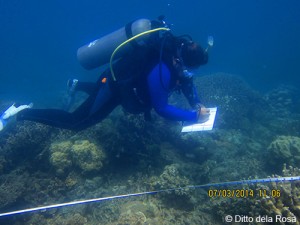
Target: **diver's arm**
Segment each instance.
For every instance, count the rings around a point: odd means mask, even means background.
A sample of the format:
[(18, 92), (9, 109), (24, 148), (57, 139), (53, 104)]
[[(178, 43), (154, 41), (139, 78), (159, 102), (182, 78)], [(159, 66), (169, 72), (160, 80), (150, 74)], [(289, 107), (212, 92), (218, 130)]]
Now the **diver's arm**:
[(199, 107), (201, 104), (201, 102), (199, 98), (197, 90), (193, 82), (193, 78), (192, 77), (190, 78), (186, 78), (181, 81), (181, 90), (184, 95), (188, 101), (191, 107), (195, 109), (199, 108)]
[(198, 111), (190, 111), (181, 109), (168, 104), (169, 87), (171, 78), (171, 74), (170, 71), (166, 65), (162, 63), (161, 66), (161, 72), (159, 63), (151, 72), (148, 77), (148, 86), (152, 105), (156, 112), (161, 116), (171, 120), (182, 121), (197, 121), (198, 117)]
[(202, 104), (198, 96), (197, 90), (196, 87), (193, 82), (193, 78), (192, 77), (190, 78), (185, 78), (182, 82), (181, 90), (185, 96), (189, 103), (192, 108), (198, 112), (198, 122), (203, 122), (207, 120), (210, 114), (208, 109)]

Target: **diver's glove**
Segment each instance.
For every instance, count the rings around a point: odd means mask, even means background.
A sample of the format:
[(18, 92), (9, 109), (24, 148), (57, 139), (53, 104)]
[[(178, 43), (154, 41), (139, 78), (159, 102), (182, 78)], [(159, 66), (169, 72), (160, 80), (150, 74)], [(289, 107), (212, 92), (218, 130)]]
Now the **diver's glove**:
[(197, 122), (199, 123), (203, 123), (207, 121), (208, 121), (210, 114), (210, 110), (205, 107), (205, 106), (201, 104), (197, 104), (196, 106), (197, 114)]
[(28, 108), (30, 108), (34, 105), (31, 103), (28, 105), (21, 105), (17, 107), (16, 108), (15, 104), (11, 105), (0, 117), (0, 131), (3, 130), (3, 129), (7, 123), (9, 118), (10, 118), (14, 116), (21, 111)]

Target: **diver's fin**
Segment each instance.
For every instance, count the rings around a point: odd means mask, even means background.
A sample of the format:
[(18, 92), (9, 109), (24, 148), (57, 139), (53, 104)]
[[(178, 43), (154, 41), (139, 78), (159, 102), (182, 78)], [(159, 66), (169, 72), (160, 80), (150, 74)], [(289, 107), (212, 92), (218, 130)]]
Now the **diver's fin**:
[(8, 119), (14, 116), (21, 111), (28, 108), (32, 108), (33, 104), (33, 103), (28, 104), (30, 105), (21, 105), (17, 107), (15, 105), (15, 103), (12, 105), (6, 110), (4, 112), (0, 117), (0, 131), (2, 131), (6, 125), (8, 121)]
[(28, 104), (30, 105), (21, 105), (17, 107), (15, 107), (15, 104), (14, 104), (7, 109), (3, 114), (1, 117), (1, 118), (6, 119), (7, 119), (15, 115), (19, 112), (25, 109), (30, 108), (33, 106), (33, 103)]
[(69, 79), (67, 82), (67, 89), (68, 87), (67, 93), (68, 95), (64, 108), (65, 111), (69, 111), (74, 102), (76, 89), (78, 83), (78, 79)]

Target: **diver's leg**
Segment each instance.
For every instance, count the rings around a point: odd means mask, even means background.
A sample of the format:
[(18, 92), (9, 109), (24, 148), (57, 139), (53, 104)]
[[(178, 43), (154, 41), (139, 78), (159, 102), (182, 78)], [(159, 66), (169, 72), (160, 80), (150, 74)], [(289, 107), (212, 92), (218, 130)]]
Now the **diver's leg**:
[(97, 89), (97, 84), (93, 82), (86, 82), (78, 81), (76, 85), (76, 87), (75, 87), (73, 92), (80, 91), (84, 92), (90, 95)]
[(69, 80), (67, 86), (68, 84), (68, 96), (67, 96), (65, 104), (63, 108), (65, 111), (69, 111), (72, 105), (74, 104), (75, 100), (75, 93), (78, 91), (82, 91), (88, 94), (88, 95), (92, 95), (95, 91), (97, 87), (96, 83), (88, 82), (82, 82), (75, 79), (71, 80)]
[(28, 109), (21, 112), (17, 115), (17, 120), (27, 120), (37, 122), (56, 127), (61, 128), (73, 130), (73, 127), (76, 123), (76, 118), (72, 115), (73, 114), (63, 110), (53, 109)]
[[(79, 129), (83, 129), (95, 124), (106, 118), (120, 103), (120, 99), (118, 93), (118, 92), (114, 87), (113, 91), (108, 82), (105, 83), (100, 83), (99, 82), (98, 87), (100, 87), (97, 92), (92, 96), (94, 96), (92, 100), (92, 101), (84, 103), (77, 109), (72, 113), (76, 118), (84, 118), (83, 120), (79, 121), (75, 126)], [(90, 107), (86, 107), (85, 105), (86, 104)]]
[(97, 87), (96, 83), (90, 82), (83, 82), (79, 81), (76, 79), (71, 79), (67, 81), (68, 91), (68, 95), (63, 109), (66, 111), (69, 111), (71, 107), (74, 103), (75, 99), (75, 93), (78, 91), (82, 91), (88, 94), (89, 95), (91, 95), (96, 91)]
[(86, 128), (99, 122), (107, 116), (119, 103), (119, 99), (117, 94), (113, 93), (108, 83), (100, 85), (97, 91), (87, 98), (87, 100), (80, 105), (74, 112), (70, 113), (66, 111), (54, 109), (27, 109), (21, 112), (17, 116), (17, 120), (28, 120), (42, 123), (60, 128), (68, 129), (73, 130), (81, 130)]
[(77, 91), (81, 91), (86, 93), (90, 95), (94, 93), (103, 82), (104, 84), (107, 80), (107, 76), (109, 76), (106, 71), (105, 73), (102, 73), (97, 82), (86, 82), (80, 81), (76, 79), (72, 79), (68, 80), (67, 85), (71, 94), (73, 94)]

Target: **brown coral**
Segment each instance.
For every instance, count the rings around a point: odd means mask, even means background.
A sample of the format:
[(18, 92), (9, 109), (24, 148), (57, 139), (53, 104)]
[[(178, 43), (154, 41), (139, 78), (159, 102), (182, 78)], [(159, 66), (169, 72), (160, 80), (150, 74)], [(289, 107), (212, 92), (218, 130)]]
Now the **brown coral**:
[(79, 168), (83, 173), (97, 171), (101, 169), (103, 165), (103, 161), (105, 157), (105, 154), (101, 146), (95, 144), (87, 140), (78, 140), (74, 141), (70, 140), (60, 141), (61, 142), (52, 143), (50, 150), (50, 162), (55, 168), (58, 175), (64, 175), (72, 169), (72, 166), (75, 166), (75, 168)]
[(300, 139), (299, 137), (291, 136), (278, 136), (275, 140), (271, 142), (268, 148), (269, 154), (269, 162), (273, 167), (275, 166), (279, 167), (278, 166), (282, 167), (283, 164), (286, 163), (293, 166), (297, 166), (300, 162)]

